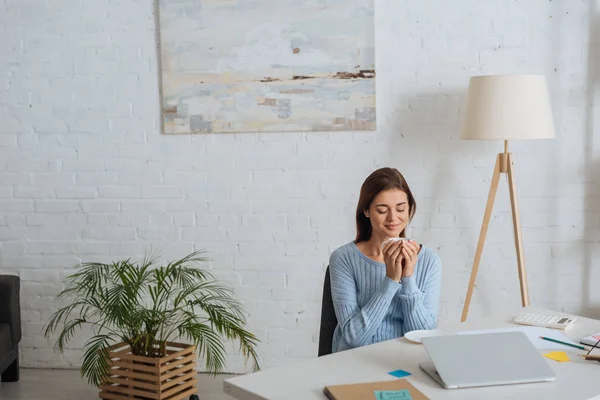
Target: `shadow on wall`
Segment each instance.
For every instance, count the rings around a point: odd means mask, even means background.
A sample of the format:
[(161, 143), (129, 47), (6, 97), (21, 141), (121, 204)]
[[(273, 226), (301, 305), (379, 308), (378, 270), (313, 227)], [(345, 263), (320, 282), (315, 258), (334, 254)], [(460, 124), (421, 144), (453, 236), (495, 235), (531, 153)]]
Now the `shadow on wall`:
[(589, 37), (588, 60), (585, 111), (585, 120), (584, 127), (585, 131), (584, 152), (585, 184), (585, 225), (583, 278), (581, 294), (582, 313), (593, 318), (600, 318), (600, 303), (594, 303), (594, 299), (600, 298), (597, 294), (600, 290), (598, 286), (598, 279), (600, 275), (592, 276), (594, 260), (597, 254), (596, 247), (600, 242), (600, 228), (599, 224), (600, 196), (598, 189), (600, 182), (600, 160), (596, 159), (594, 152), (595, 148), (594, 137), (595, 123), (594, 112), (600, 75), (599, 71), (600, 65), (600, 7), (598, 2), (592, 1), (589, 5)]
[[(449, 303), (439, 309), (449, 315), (460, 315), (471, 269), (483, 211), (477, 217), (476, 228), (472, 228), (473, 211), (470, 206), (474, 202), (468, 197), (476, 197), (483, 210), (489, 189), (496, 153), (501, 150), (501, 144), (461, 140), (462, 115), (468, 83), (466, 78), (463, 90), (447, 90), (436, 93), (420, 93), (400, 99), (389, 120), (388, 134), (381, 137), (387, 149), (386, 159), (387, 165), (398, 168), (406, 177), (417, 199), (418, 209), (409, 234), (433, 247), (444, 260), (444, 280), (451, 283), (443, 285), (443, 292), (446, 287), (461, 288), (441, 296)], [(483, 147), (490, 165), (474, 166), (474, 159)], [(477, 302), (485, 309), (491, 308), (490, 298), (481, 293)]]
[[(437, 212), (437, 199), (454, 196), (452, 192), (457, 186), (460, 176), (457, 170), (468, 158), (468, 152), (461, 147), (464, 143), (460, 139), (459, 109), (464, 102), (466, 93), (455, 91), (444, 93), (420, 93), (401, 100), (401, 106), (395, 109), (389, 125), (390, 133), (385, 138), (388, 152), (386, 156), (387, 165), (398, 168), (408, 179), (412, 189), (419, 198), (418, 213), (421, 217)], [(417, 177), (422, 180), (417, 181), (412, 177)]]

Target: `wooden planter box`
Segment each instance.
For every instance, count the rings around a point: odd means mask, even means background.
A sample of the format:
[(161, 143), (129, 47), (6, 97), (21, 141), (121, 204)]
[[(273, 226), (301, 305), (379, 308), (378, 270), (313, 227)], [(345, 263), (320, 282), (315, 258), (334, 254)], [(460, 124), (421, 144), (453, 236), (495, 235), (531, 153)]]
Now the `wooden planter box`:
[(111, 346), (109, 351), (112, 367), (111, 376), (107, 378), (105, 383), (100, 385), (100, 398), (110, 400), (133, 399), (177, 400), (186, 399), (193, 394), (197, 394), (196, 383), (196, 359), (195, 346), (176, 343), (167, 342), (166, 356), (161, 358), (142, 357), (133, 355), (129, 346), (125, 343), (121, 343)]

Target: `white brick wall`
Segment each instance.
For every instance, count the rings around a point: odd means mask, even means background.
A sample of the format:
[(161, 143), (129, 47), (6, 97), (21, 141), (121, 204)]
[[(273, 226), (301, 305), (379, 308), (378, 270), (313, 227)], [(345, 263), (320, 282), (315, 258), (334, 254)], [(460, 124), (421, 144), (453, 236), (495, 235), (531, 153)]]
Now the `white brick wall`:
[[(598, 141), (594, 139), (597, 117), (600, 9), (596, 1), (548, 0), (377, 1), (378, 132), (201, 135), (161, 136), (152, 0), (54, 0), (0, 0), (0, 270), (23, 277), (23, 365), (70, 367), (79, 364), (81, 342), (64, 357), (53, 354), (52, 341), (43, 339), (40, 330), (52, 311), (52, 300), (70, 266), (81, 260), (108, 260), (139, 255), (152, 246), (161, 248), (165, 257), (180, 257), (200, 247), (209, 250), (218, 276), (236, 286), (236, 292), (248, 307), (250, 328), (262, 341), (259, 351), (267, 367), (316, 355), (322, 275), (331, 251), (354, 237), (353, 213), (360, 184), (376, 166), (394, 166), (404, 172), (415, 193), (419, 208), (410, 234), (440, 252), (445, 265), (440, 320), (459, 320), (496, 153), (503, 144), (459, 141), (459, 129), (466, 85), (471, 74), (541, 72), (549, 77), (558, 135), (556, 141), (513, 143), (532, 304), (600, 317), (600, 276), (595, 260), (599, 248), (600, 196)], [(520, 304), (506, 182), (502, 181), (486, 246), (471, 315), (476, 316)], [(227, 370), (244, 371), (240, 356), (232, 352)]]

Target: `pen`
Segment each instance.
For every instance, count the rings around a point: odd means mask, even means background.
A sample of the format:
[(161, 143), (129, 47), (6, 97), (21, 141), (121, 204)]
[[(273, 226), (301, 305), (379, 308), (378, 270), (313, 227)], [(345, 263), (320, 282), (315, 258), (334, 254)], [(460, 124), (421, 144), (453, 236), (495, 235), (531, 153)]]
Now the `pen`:
[(578, 345), (564, 342), (554, 339), (546, 337), (540, 336), (541, 339), (557, 343), (567, 346), (573, 347), (578, 349), (585, 350), (585, 347)]
[(580, 357), (582, 357), (586, 360), (594, 360), (600, 362), (600, 356), (583, 355), (580, 355)]
[[(593, 349), (598, 347), (598, 344), (600, 344), (600, 340), (599, 339), (597, 343), (596, 341), (596, 344), (592, 347), (590, 349), (587, 354), (588, 355), (590, 354)], [(598, 361), (600, 361), (599, 359)]]

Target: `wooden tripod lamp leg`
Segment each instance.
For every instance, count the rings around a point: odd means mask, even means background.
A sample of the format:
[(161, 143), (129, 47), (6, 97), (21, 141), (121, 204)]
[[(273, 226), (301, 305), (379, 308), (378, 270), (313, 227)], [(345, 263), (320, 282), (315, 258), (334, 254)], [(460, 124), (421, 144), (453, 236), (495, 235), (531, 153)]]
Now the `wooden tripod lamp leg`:
[(515, 244), (517, 257), (521, 296), (522, 302), (522, 306), (525, 307), (529, 305), (529, 301), (527, 277), (526, 273), (522, 240), (520, 221), (514, 178), (514, 173), (512, 165), (512, 156), (509, 152), (508, 157), (508, 179), (513, 223)]
[(498, 186), (500, 174), (501, 155), (499, 154), (496, 161), (485, 211), (480, 233), (474, 261), (462, 314), (461, 322), (465, 321), (467, 317), (477, 274), (480, 261), (482, 254), (486, 236)]

